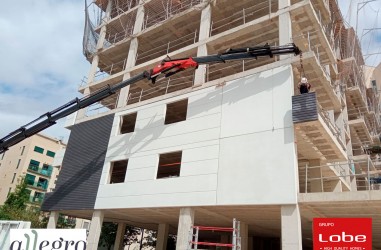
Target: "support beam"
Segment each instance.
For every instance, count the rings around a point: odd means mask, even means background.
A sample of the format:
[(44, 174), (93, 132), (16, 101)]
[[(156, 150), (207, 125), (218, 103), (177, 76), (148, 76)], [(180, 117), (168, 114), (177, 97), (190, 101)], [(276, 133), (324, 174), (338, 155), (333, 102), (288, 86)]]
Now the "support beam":
[(299, 207), (296, 203), (296, 205), (283, 205), (281, 208), (281, 236), (282, 236), (281, 240), (282, 250), (302, 250), (302, 242), (301, 225), (301, 221)]
[(56, 227), (59, 215), (59, 213), (55, 211), (51, 211), (49, 216), (49, 220), (47, 225), (47, 229), (55, 229)]
[(180, 211), (178, 227), (177, 238), (176, 246), (176, 250), (187, 250), (188, 248), (188, 241), (189, 231), (194, 224), (194, 214), (195, 212), (193, 208), (181, 208)]
[(155, 250), (166, 250), (167, 248), (167, 243), (169, 227), (169, 224), (159, 224), (158, 230), (157, 237), (156, 247)]
[(90, 228), (87, 240), (87, 250), (97, 250), (98, 248), (99, 239), (103, 222), (104, 215), (103, 211), (99, 210), (97, 210), (93, 212), (92, 220), (91, 221)]
[(123, 250), (124, 248), (124, 237), (126, 229), (126, 224), (124, 223), (118, 223), (118, 226), (115, 240), (114, 245), (114, 250)]

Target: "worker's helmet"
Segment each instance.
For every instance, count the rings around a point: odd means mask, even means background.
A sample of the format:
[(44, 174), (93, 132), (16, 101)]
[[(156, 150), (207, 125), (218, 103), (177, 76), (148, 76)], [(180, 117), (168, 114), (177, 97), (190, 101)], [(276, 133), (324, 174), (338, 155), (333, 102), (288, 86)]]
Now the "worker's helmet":
[(302, 77), (301, 79), (301, 83), (305, 83), (303, 84), (308, 83), (308, 81), (306, 77)]

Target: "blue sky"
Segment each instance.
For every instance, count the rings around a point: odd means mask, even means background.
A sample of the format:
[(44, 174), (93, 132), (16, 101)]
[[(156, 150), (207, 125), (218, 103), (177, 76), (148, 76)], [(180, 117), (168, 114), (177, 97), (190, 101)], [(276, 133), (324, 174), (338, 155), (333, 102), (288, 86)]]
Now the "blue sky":
[[(20, 0), (18, 1), (9, 1), (0, 8), (0, 54), (2, 58), (0, 65), (0, 138), (21, 126), (35, 119), (48, 111), (52, 110), (79, 95), (77, 89), (82, 77), (88, 74), (90, 66), (82, 54), (82, 41), (84, 22), (84, 0), (64, 0), (60, 1), (48, 0)], [(367, 4), (359, 13), (359, 25), (360, 31), (364, 28), (381, 27), (381, 13), (377, 17), (377, 10), (381, 10), (381, 0)], [(366, 53), (379, 52), (381, 47), (381, 29), (363, 37), (363, 45), (366, 49)], [(348, 12), (351, 0), (339, 0), (343, 14), (353, 26), (355, 22), (357, 1), (352, 1), (352, 12)], [(69, 132), (63, 128), (63, 120), (56, 125), (44, 131), (45, 134), (58, 138), (62, 137), (67, 139)], [(374, 65), (380, 61), (381, 56), (373, 56), (368, 58), (367, 63)], [(368, 49), (368, 39), (373, 41)]]

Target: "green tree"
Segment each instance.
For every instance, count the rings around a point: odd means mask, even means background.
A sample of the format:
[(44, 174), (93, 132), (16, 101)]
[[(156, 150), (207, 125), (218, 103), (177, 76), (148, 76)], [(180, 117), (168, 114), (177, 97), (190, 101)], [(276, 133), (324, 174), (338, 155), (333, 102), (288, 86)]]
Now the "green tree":
[(11, 220), (26, 221), (30, 221), (32, 228), (46, 228), (46, 223), (41, 220), (43, 218), (43, 214), (41, 213), (39, 208), (32, 207), (28, 207), (27, 203), (29, 199), (30, 192), (27, 188), (27, 185), (23, 178), (21, 178), (14, 192), (10, 193), (5, 202), (3, 206), (0, 207), (0, 220)]
[(101, 233), (98, 246), (100, 247), (101, 246), (107, 247), (108, 250), (111, 250), (111, 248), (115, 241), (117, 229), (118, 225), (115, 223), (109, 223), (105, 222), (107, 223), (103, 223), (101, 231)]

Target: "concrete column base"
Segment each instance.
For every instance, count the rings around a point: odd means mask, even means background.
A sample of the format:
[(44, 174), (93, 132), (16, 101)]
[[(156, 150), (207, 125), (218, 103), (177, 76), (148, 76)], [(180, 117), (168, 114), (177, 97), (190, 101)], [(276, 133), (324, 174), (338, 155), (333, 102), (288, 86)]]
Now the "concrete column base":
[(188, 240), (190, 230), (194, 223), (194, 209), (192, 208), (181, 208), (179, 217), (178, 230), (177, 235), (176, 250), (187, 250), (188, 248), (188, 244), (189, 244)]
[(99, 239), (103, 222), (104, 215), (103, 211), (98, 210), (93, 212), (92, 220), (91, 221), (90, 228), (87, 240), (87, 250), (97, 250), (98, 248)]
[(124, 246), (124, 237), (126, 229), (126, 224), (124, 223), (118, 223), (118, 226), (115, 240), (114, 245), (114, 250), (123, 250)]
[(51, 211), (49, 216), (49, 220), (47, 225), (47, 229), (55, 229), (56, 227), (59, 215), (59, 213), (55, 211)]
[(283, 205), (281, 208), (281, 237), (282, 235), (281, 242), (282, 250), (302, 250), (302, 242), (301, 225), (301, 221), (299, 207), (298, 205)]
[(156, 247), (155, 250), (166, 250), (167, 246), (168, 233), (169, 229), (169, 225), (167, 224), (159, 224), (158, 230), (157, 237)]

